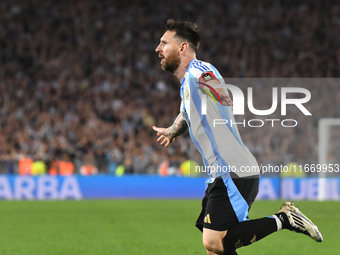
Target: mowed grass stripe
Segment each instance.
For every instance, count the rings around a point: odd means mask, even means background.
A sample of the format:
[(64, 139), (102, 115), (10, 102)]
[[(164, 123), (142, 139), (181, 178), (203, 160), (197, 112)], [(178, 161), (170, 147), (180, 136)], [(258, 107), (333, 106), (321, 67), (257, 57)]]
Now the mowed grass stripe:
[[(74, 255), (78, 254), (87, 255), (121, 254), (125, 255), (160, 254), (164, 255), (187, 254), (201, 255), (206, 254), (202, 245), (201, 233), (193, 226), (200, 211), (201, 202), (197, 200), (103, 200), (95, 201), (0, 201), (0, 255), (30, 255)], [(340, 206), (338, 202), (308, 202), (302, 201), (296, 203), (306, 215), (319, 225), (324, 237), (324, 243), (317, 243), (305, 236), (287, 231), (276, 233), (253, 245), (238, 250), (239, 255), (263, 254), (339, 254), (340, 248), (339, 241), (339, 212)], [(249, 218), (256, 218), (270, 215), (277, 211), (282, 202), (278, 201), (256, 201), (253, 206)]]

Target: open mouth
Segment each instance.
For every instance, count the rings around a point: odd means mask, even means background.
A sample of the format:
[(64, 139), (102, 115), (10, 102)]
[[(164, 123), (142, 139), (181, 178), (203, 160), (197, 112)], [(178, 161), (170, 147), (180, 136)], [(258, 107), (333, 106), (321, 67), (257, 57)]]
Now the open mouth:
[(165, 58), (165, 57), (161, 55), (158, 56), (161, 58), (161, 63)]

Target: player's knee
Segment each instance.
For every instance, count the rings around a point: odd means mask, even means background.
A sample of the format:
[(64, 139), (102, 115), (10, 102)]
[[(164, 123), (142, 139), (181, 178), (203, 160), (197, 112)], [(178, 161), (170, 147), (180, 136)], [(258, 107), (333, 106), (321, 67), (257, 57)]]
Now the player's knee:
[(223, 254), (223, 246), (220, 240), (206, 239), (202, 241), (204, 246), (207, 251), (219, 254)]

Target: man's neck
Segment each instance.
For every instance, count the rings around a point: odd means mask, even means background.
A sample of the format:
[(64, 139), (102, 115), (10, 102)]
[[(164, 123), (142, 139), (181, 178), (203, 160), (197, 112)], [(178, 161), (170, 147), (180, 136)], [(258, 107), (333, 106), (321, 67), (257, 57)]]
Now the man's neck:
[(176, 71), (175, 72), (174, 74), (178, 79), (181, 83), (182, 82), (183, 78), (190, 63), (195, 57), (191, 57), (193, 58), (188, 58), (184, 60), (181, 61), (181, 63)]

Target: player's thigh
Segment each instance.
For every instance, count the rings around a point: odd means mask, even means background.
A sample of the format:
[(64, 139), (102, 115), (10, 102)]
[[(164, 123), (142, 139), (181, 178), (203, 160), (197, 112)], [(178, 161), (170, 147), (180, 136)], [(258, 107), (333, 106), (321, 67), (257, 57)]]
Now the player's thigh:
[(206, 249), (215, 253), (218, 253), (223, 252), (223, 240), (226, 235), (227, 231), (228, 230), (222, 231), (218, 231), (206, 228), (203, 228), (203, 244)]

